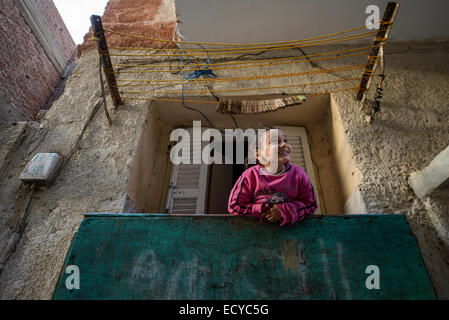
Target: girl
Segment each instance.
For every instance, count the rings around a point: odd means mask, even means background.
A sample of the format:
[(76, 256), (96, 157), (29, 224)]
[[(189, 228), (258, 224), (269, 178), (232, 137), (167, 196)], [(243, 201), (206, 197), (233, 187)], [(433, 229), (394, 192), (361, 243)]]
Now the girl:
[[(228, 210), (231, 214), (258, 217), (260, 221), (267, 220), (271, 222), (278, 222), (282, 225), (294, 223), (313, 213), (317, 207), (314, 191), (309, 179), (303, 169), (295, 165), (289, 163), (290, 159), (291, 147), (288, 143), (286, 135), (280, 129), (271, 129), (266, 131), (262, 138), (261, 148), (254, 150), (256, 158), (260, 163), (244, 171), (235, 184), (231, 192), (228, 204)], [(270, 136), (278, 137), (278, 141), (271, 141)]]

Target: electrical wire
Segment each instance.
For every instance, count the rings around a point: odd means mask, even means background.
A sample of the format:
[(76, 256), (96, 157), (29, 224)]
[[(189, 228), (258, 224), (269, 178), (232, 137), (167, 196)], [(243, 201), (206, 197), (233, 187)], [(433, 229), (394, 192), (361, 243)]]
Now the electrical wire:
[[(344, 37), (328, 40), (317, 41), (299, 45), (289, 47), (290, 49), (297, 48), (303, 48), (312, 46), (329, 45), (327, 44), (337, 43), (354, 40), (370, 37), (376, 33), (371, 32), (367, 32), (369, 33), (364, 33), (356, 36)], [(170, 56), (191, 56), (214, 55), (227, 55), (245, 53), (251, 53), (258, 52), (261, 50), (242, 50), (238, 51), (235, 51), (223, 53), (204, 53), (188, 54), (190, 53), (184, 54), (170, 54)], [(131, 57), (138, 56), (167, 56), (164, 54), (119, 54), (104, 52), (98, 52), (102, 55), (111, 56), (121, 56), (125, 57), (127, 56)], [(268, 48), (263, 50), (265, 51), (282, 50), (286, 48)], [(377, 41), (381, 42), (382, 39), (374, 39)]]
[[(124, 100), (136, 100), (151, 101), (172, 102), (181, 102), (185, 101), (187, 103), (194, 103), (217, 104), (217, 102), (204, 100), (185, 100), (177, 99), (161, 98), (139, 97), (120, 97)], [(316, 93), (302, 94), (309, 97), (314, 96), (328, 95), (329, 94), (347, 91), (351, 91), (360, 90), (360, 86), (354, 86), (356, 87), (344, 88), (343, 88), (335, 90), (325, 91)]]
[[(240, 44), (220, 43), (200, 42), (196, 42), (178, 41), (162, 39), (146, 37), (129, 34), (108, 29), (104, 29), (104, 31), (124, 36), (142, 40), (147, 40), (157, 42), (177, 43), (184, 44), (196, 44), (216, 46), (243, 46), (248, 47), (255, 46), (274, 45), (279, 44), (294, 43), (326, 38), (329, 37), (363, 29), (367, 26), (363, 25), (357, 27), (335, 33), (328, 34), (320, 36), (299, 40), (284, 41), (276, 42), (255, 43), (245, 44)], [(381, 24), (389, 24), (389, 22), (382, 21)]]
[[(251, 51), (267, 49), (288, 49), (296, 46), (299, 44), (304, 45), (301, 43), (292, 43), (288, 44), (281, 45), (257, 46), (253, 47), (231, 48), (205, 48), (198, 44), (197, 45), (203, 47), (200, 49), (182, 49), (183, 52), (202, 52), (219, 51), (224, 54), (229, 51), (241, 51), (239, 50), (247, 51)], [(118, 50), (137, 51), (157, 51), (161, 50), (172, 51), (180, 51), (180, 49), (171, 48), (163, 49), (159, 48), (141, 47), (126, 47), (112, 46), (108, 49)], [(304, 41), (304, 43), (317, 43), (336, 40), (350, 38), (365, 35), (373, 35), (377, 33), (377, 31), (371, 31), (367, 32), (358, 34), (324, 40), (313, 41)]]
[[(288, 60), (293, 60), (301, 58), (301, 59), (333, 54), (337, 55), (342, 53), (358, 51), (371, 49), (376, 47), (380, 47), (383, 45), (371, 45), (373, 46), (368, 46), (357, 48), (341, 50), (332, 51), (328, 51), (321, 53), (297, 56), (292, 57), (274, 58), (267, 59), (247, 60), (231, 61), (215, 63), (209, 63), (208, 66), (219, 66), (236, 65), (251, 64), (264, 62), (268, 62)], [(168, 67), (172, 67), (172, 65), (149, 65), (123, 64), (117, 63), (116, 66), (123, 67), (138, 67), (151, 68)], [(180, 67), (188, 67), (191, 65), (180, 65)], [(218, 68), (214, 68), (215, 70)]]
[[(369, 53), (369, 51), (364, 52), (345, 55), (341, 55), (337, 56), (320, 58), (314, 59), (309, 59), (303, 56), (299, 56), (294, 58), (283, 59), (286, 60), (294, 60), (292, 61), (270, 62), (268, 63), (245, 65), (243, 67), (239, 65), (237, 66), (215, 67), (214, 70), (222, 70), (237, 69), (258, 67), (279, 65), (286, 64), (290, 64), (307, 62), (307, 63), (319, 61), (337, 59), (351, 57), (356, 56), (365, 55)], [(164, 69), (162, 70), (124, 71), (109, 71), (110, 73), (121, 74), (152, 73), (169, 72), (173, 71)], [(200, 68), (188, 69), (188, 71), (200, 71), (205, 68)], [(304, 59), (296, 60), (299, 58), (303, 58)], [(180, 69), (175, 71), (181, 71)]]

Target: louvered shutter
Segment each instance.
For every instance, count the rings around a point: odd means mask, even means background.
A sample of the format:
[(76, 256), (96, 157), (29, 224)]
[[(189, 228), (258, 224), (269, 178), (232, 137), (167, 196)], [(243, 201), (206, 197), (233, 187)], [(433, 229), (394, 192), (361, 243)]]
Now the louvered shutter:
[[(201, 152), (205, 144), (203, 141), (201, 146), (192, 146), (192, 142), (191, 145), (190, 164), (185, 164), (173, 165), (167, 198), (166, 207), (166, 212), (172, 214), (204, 214), (205, 209), (206, 191), (208, 171), (208, 165), (203, 163), (199, 164), (192, 164), (193, 152)], [(192, 128), (189, 129), (190, 136), (192, 139)]]
[(314, 214), (321, 214), (319, 202), (318, 190), (317, 180), (316, 182), (315, 175), (311, 155), (306, 132), (305, 128), (301, 127), (292, 127), (282, 126), (277, 128), (281, 129), (287, 136), (288, 142), (292, 147), (292, 151), (290, 157), (290, 162), (304, 169), (308, 176), (313, 186), (315, 193), (318, 207)]

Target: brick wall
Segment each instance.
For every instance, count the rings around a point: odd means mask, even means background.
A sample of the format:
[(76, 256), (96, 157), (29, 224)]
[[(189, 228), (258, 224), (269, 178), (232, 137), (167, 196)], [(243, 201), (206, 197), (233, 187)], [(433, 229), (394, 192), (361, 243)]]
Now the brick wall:
[[(29, 120), (34, 120), (38, 111), (47, 108), (47, 104), (60, 80), (60, 76), (53, 66), (36, 38), (20, 13), (13, 0), (1, 0), (0, 13), (0, 90), (14, 107)], [(54, 31), (56, 40), (65, 54), (69, 57), (75, 51), (75, 46), (65, 27), (61, 31), (62, 20), (59, 15), (55, 15), (56, 8), (51, 0), (39, 0), (39, 7), (49, 12), (42, 14), (47, 21), (52, 20), (49, 24), (50, 30)], [(67, 39), (71, 40), (72, 44)]]
[(55, 39), (66, 59), (70, 59), (74, 53), (75, 49), (75, 43), (70, 35), (64, 22), (52, 0), (40, 0), (36, 1), (36, 5), (39, 10), (41, 14), (45, 19), (50, 30), (55, 37)]
[[(174, 8), (174, 0), (109, 0), (102, 17), (102, 21), (104, 29), (109, 29), (120, 32), (146, 37), (171, 40), (176, 23), (176, 14)], [(161, 48), (176, 48), (175, 44), (156, 41), (140, 40), (106, 32), (106, 38), (109, 46), (121, 46)], [(89, 33), (84, 38), (84, 43), (78, 47), (78, 54), (96, 48), (96, 43), (87, 40), (92, 37), (92, 31), (90, 27)]]

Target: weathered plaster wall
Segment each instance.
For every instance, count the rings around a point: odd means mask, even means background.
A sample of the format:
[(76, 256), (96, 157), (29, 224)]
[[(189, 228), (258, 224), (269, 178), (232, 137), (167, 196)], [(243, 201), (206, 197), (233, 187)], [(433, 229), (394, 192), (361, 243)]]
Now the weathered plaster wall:
[(333, 151), (333, 156), (336, 169), (334, 173), (337, 177), (337, 180), (341, 191), (342, 199), (342, 203), (345, 203), (357, 187), (360, 182), (360, 172), (356, 167), (352, 158), (353, 153), (348, 143), (345, 130), (340, 113), (339, 107), (332, 96), (330, 102), (330, 108), (326, 125), (329, 133), (331, 147)]
[[(338, 180), (338, 174), (335, 162), (334, 151), (331, 144), (332, 138), (332, 132), (329, 131), (327, 127), (328, 118), (324, 115), (322, 120), (317, 122), (311, 123), (306, 125), (310, 142), (312, 160), (315, 168), (315, 176), (319, 181), (318, 191), (321, 196), (320, 203), (322, 214), (341, 214), (342, 210), (343, 198), (340, 184)], [(326, 108), (330, 109), (328, 103)], [(329, 109), (326, 114), (331, 112)]]
[(127, 190), (128, 194), (136, 206), (138, 212), (163, 212), (162, 208), (165, 206), (163, 194), (167, 192), (164, 186), (167, 182), (170, 172), (169, 153), (168, 144), (171, 126), (166, 125), (163, 119), (160, 119), (154, 109), (150, 107), (144, 124), (142, 134), (139, 140), (139, 146), (133, 161), (133, 165), (127, 185)]
[(17, 226), (20, 222), (20, 215), (17, 214), (16, 210), (23, 210), (22, 205), (11, 200), (17, 196), (17, 191), (21, 182), (17, 179), (17, 175), (22, 165), (22, 161), (18, 159), (33, 151), (40, 139), (45, 132), (39, 130), (39, 124), (32, 122), (19, 122), (17, 123), (6, 123), (0, 124), (0, 191), (0, 205), (2, 214), (0, 216), (0, 253), (5, 248), (8, 240), (14, 231), (13, 226)]
[[(447, 242), (443, 241), (449, 232), (448, 226), (449, 198), (446, 191), (423, 202), (410, 189), (407, 182), (408, 177), (412, 172), (423, 169), (439, 153), (449, 145), (449, 102), (449, 56), (446, 52), (448, 43), (410, 44), (390, 44), (386, 51), (387, 76), (381, 110), (375, 117), (373, 122), (369, 124), (360, 107), (349, 95), (335, 94), (334, 98), (339, 107), (349, 144), (353, 152), (353, 158), (361, 173), (360, 189), (369, 213), (389, 213), (398, 212), (406, 214), (417, 238), (438, 295), (442, 298), (449, 298), (449, 259)], [(372, 103), (373, 93), (372, 90), (368, 98)]]
[[(97, 113), (85, 134), (80, 146), (52, 186), (39, 188), (31, 205), (24, 235), (0, 277), (0, 299), (46, 299), (50, 298), (71, 240), (86, 212), (121, 212), (126, 196), (126, 182), (146, 115), (146, 105), (137, 103), (132, 105), (125, 104), (117, 111), (110, 110), (114, 122), (111, 127), (107, 122), (102, 107)], [(98, 56), (93, 52), (82, 57), (77, 68), (68, 81), (64, 93), (48, 112), (43, 122), (18, 142), (22, 149), (9, 155), (9, 160), (16, 165), (3, 176), (1, 195), (7, 190), (9, 198), (3, 198), (1, 203), (2, 213), (7, 209), (10, 213), (8, 221), (2, 220), (1, 230), (10, 230), (2, 235), (2, 240), (7, 239), (17, 225), (27, 201), (29, 188), (23, 188), (17, 200), (15, 200), (20, 184), (18, 178), (21, 171), (34, 154), (38, 152), (56, 152), (64, 156), (69, 153), (93, 107), (100, 99), (100, 86), (98, 78)], [(108, 106), (112, 107), (112, 102), (108, 97)]]

